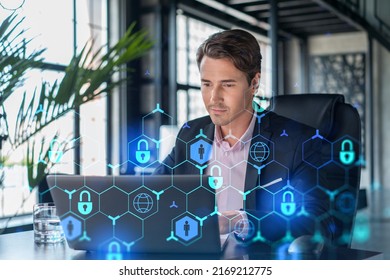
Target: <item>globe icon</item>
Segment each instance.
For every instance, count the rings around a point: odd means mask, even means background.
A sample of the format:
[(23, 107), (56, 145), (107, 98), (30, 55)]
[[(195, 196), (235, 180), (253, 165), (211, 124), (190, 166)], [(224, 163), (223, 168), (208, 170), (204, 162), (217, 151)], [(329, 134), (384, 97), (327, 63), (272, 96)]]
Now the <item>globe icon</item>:
[(237, 235), (238, 237), (243, 238), (248, 238), (253, 236), (255, 228), (253, 223), (251, 220), (247, 219), (239, 219), (234, 226), (234, 231)]
[(153, 200), (151, 196), (149, 194), (145, 193), (138, 193), (133, 200), (133, 205), (137, 212), (138, 211), (140, 213), (146, 213), (150, 211), (152, 209), (153, 205)]
[(263, 142), (255, 142), (250, 148), (250, 155), (253, 160), (258, 162), (262, 162), (266, 160), (269, 156), (270, 154), (270, 150), (268, 146)]

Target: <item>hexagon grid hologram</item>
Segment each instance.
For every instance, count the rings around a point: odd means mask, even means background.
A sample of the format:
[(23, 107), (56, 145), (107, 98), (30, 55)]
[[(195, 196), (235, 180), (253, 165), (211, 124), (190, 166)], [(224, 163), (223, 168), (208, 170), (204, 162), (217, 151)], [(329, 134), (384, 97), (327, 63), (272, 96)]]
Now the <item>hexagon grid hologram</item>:
[[(191, 164), (199, 169), (199, 186), (190, 190), (183, 186), (175, 186), (173, 174), (168, 185), (148, 186), (145, 172), (141, 172), (140, 181), (137, 186), (117, 186), (115, 176), (110, 177), (111, 181), (98, 187), (82, 183), (77, 190), (55, 185), (50, 191), (56, 192), (58, 196), (67, 197), (69, 201), (69, 209), (64, 209), (61, 223), (68, 241), (73, 242), (99, 242), (102, 250), (108, 252), (107, 258), (120, 258), (123, 251), (130, 251), (145, 238), (145, 226), (153, 223), (160, 226), (161, 231), (155, 232), (155, 238), (184, 247), (193, 246), (207, 234), (203, 226), (205, 221), (214, 215), (224, 215), (218, 211), (216, 200), (214, 209), (198, 209), (195, 202), (190, 200), (195, 198), (194, 192), (198, 191), (215, 196), (214, 192), (218, 192), (222, 185), (218, 182), (220, 172), (216, 166), (213, 171), (215, 178), (211, 181), (202, 181), (200, 174), (204, 173), (208, 163), (213, 157), (213, 142), (200, 131), (196, 138), (186, 142), (178, 138), (187, 148), (187, 157), (175, 166), (169, 166), (172, 172), (182, 164)], [(321, 135), (321, 131), (317, 131), (312, 137), (302, 142), (302, 162), (317, 174), (317, 181), (310, 182), (310, 187), (305, 188), (291, 181), (291, 185), (280, 184), (269, 189), (254, 186), (250, 192), (242, 193), (244, 199), (253, 197), (255, 192), (266, 193), (269, 212), (258, 217), (248, 210), (247, 215), (253, 242), (260, 241), (272, 244), (277, 244), (294, 236), (296, 225), (295, 221), (305, 221), (318, 233), (320, 224), (329, 218), (324, 215), (316, 215), (307, 204), (312, 197), (321, 198), (329, 207), (331, 212), (336, 218), (335, 224), (340, 228), (349, 221), (351, 212), (356, 201), (349, 187), (348, 175), (359, 162), (360, 155), (354, 152), (360, 149), (358, 140), (345, 136), (332, 142)], [(166, 118), (173, 120), (157, 104), (154, 110), (142, 118), (142, 133), (128, 142), (128, 160), (116, 165), (108, 164), (108, 167), (113, 169), (131, 162), (143, 171), (148, 171), (163, 160), (158, 157), (160, 146), (166, 139), (157, 139), (144, 131), (144, 121), (150, 114), (162, 114)], [(272, 156), (278, 148), (275, 143), (268, 144), (266, 137), (252, 139), (248, 159), (243, 161), (245, 165), (250, 161), (254, 162), (261, 178), (262, 163), (267, 160), (268, 169), (278, 165), (283, 172), (291, 176), (289, 168)], [(322, 174), (332, 172), (340, 176), (339, 184), (330, 184)], [(345, 238), (342, 228), (336, 237), (342, 242)], [(159, 225), (160, 220), (160, 214), (170, 221)], [(231, 226), (242, 230), (243, 222)], [(128, 228), (133, 228), (130, 235), (124, 234)], [(320, 157), (313, 157), (313, 152), (322, 154)], [(95, 230), (100, 230), (99, 234), (91, 234)], [(283, 175), (283, 182), (290, 181)], [(278, 228), (277, 232), (273, 231), (272, 227)], [(311, 158), (322, 159), (315, 161)]]

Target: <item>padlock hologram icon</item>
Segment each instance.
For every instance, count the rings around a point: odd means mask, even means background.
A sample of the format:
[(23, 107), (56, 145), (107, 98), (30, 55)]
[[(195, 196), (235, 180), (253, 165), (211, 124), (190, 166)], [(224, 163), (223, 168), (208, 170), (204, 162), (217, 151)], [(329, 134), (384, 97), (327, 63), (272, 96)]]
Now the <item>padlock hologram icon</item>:
[[(290, 191), (285, 191), (283, 194), (283, 200), (281, 204), (281, 210), (284, 215), (289, 216), (293, 215), (295, 213), (296, 209), (296, 204), (294, 200), (294, 194)], [(287, 198), (288, 196), (289, 198), (289, 199)], [(288, 199), (289, 201), (289, 202), (287, 201)]]
[[(91, 197), (90, 193), (86, 190), (84, 190), (80, 193), (78, 205), (78, 210), (81, 214), (86, 215), (90, 213), (91, 213), (92, 209), (93, 206), (91, 201)], [(87, 201), (84, 201), (85, 196), (87, 197)]]
[[(208, 179), (209, 186), (214, 189), (219, 189), (223, 184), (223, 178), (221, 175), (221, 170), (220, 166), (216, 165), (214, 165), (210, 170), (210, 175), (211, 175)], [(215, 167), (218, 171), (218, 176), (216, 176), (215, 177), (214, 172)]]
[[(148, 142), (144, 139), (142, 139), (138, 141), (137, 145), (136, 158), (138, 162), (143, 164), (148, 162), (150, 159), (150, 153), (149, 146)], [(144, 150), (141, 149), (141, 144), (143, 143)]]
[(122, 258), (122, 254), (120, 248), (120, 244), (116, 241), (111, 241), (108, 247), (107, 260), (121, 260)]
[[(63, 152), (61, 149), (61, 145), (57, 139), (53, 139), (50, 143), (49, 158), (50, 161), (55, 164), (60, 162), (63, 156)], [(57, 150), (54, 149), (55, 144), (57, 144)]]
[(348, 165), (354, 162), (355, 158), (355, 153), (353, 148), (353, 144), (351, 140), (347, 139), (345, 139), (341, 144), (341, 150), (339, 154), (340, 160), (344, 165)]

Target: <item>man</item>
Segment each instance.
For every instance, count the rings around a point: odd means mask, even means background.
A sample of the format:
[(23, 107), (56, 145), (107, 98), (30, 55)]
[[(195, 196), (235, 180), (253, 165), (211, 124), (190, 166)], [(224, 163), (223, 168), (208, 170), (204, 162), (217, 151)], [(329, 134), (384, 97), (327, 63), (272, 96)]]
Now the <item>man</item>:
[[(252, 102), (259, 86), (261, 74), (261, 53), (257, 40), (248, 32), (236, 29), (221, 32), (211, 35), (197, 50), (197, 62), (200, 73), (202, 98), (209, 115), (189, 122), (187, 128), (183, 127), (178, 134), (176, 144), (172, 151), (155, 171), (155, 174), (208, 174), (212, 176), (218, 171), (218, 179), (211, 185), (216, 189), (220, 228), (223, 233), (234, 231), (241, 240), (249, 240), (253, 238), (275, 242), (292, 235), (294, 237), (306, 234), (314, 235), (319, 234), (329, 239), (332, 235), (327, 203), (317, 193), (310, 192), (317, 182), (317, 174), (315, 169), (303, 160), (302, 145), (315, 134), (315, 129), (303, 125), (275, 114), (269, 111), (264, 111)], [(202, 157), (208, 155), (208, 161), (202, 164), (193, 160), (187, 147), (195, 141), (200, 134), (212, 142), (212, 149), (207, 153), (202, 145)], [(309, 142), (305, 144), (304, 159), (311, 162), (320, 160), (318, 141)]]

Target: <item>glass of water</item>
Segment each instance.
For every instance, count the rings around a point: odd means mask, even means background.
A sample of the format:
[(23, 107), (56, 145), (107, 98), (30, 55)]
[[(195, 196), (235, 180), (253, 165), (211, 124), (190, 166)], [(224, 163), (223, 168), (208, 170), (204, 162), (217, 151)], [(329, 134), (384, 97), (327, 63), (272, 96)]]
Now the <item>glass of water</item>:
[(52, 203), (38, 203), (33, 206), (33, 213), (34, 235), (34, 239), (36, 243), (41, 244), (53, 244), (63, 242), (65, 238), (63, 230), (60, 221), (59, 217), (57, 214), (56, 206)]

